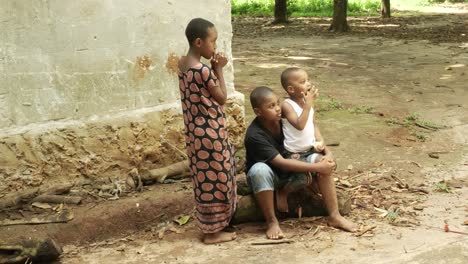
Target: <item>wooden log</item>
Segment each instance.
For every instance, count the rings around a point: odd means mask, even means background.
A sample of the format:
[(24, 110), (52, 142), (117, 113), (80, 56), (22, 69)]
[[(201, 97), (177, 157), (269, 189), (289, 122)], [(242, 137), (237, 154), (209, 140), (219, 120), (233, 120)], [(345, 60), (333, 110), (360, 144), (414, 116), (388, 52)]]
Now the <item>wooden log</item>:
[(247, 222), (256, 222), (263, 221), (263, 216), (261, 211), (256, 204), (256, 203), (255, 199), (253, 195), (249, 195), (243, 196), (239, 195), (238, 198), (237, 208), (232, 220), (232, 223), (235, 224)]
[[(154, 183), (163, 183), (167, 179), (180, 179), (192, 176), (191, 175), (188, 160), (184, 160), (161, 168), (149, 170), (139, 170), (135, 168), (130, 171), (129, 176), (126, 181), (126, 183), (131, 189), (139, 191), (141, 190), (143, 185), (150, 185)], [(239, 165), (239, 162), (235, 165)]]
[(64, 203), (65, 204), (75, 204), (75, 205), (80, 203), (82, 199), (82, 197), (78, 196), (69, 196), (55, 195), (43, 194), (45, 195), (40, 195), (34, 198), (32, 201), (33, 202), (49, 203), (58, 204)]
[(23, 204), (28, 202), (33, 198), (39, 193), (39, 189), (37, 188), (33, 188), (35, 189), (22, 191), (16, 193), (8, 194), (0, 199), (0, 209), (3, 209), (17, 207)]
[(0, 199), (0, 210), (10, 208), (16, 208), (31, 201), (35, 197), (40, 194), (61, 194), (68, 193), (74, 185), (73, 183), (68, 183), (46, 188), (36, 188), (8, 194)]
[[(181, 178), (189, 176), (190, 172), (188, 160), (184, 160), (170, 165), (165, 167), (149, 170), (143, 170), (139, 172), (139, 176), (144, 185), (153, 182), (162, 183), (168, 178), (174, 178), (178, 177)], [(135, 182), (139, 180), (134, 178)]]
[[(278, 218), (298, 218), (298, 209), (301, 208), (302, 217), (321, 216), (325, 216), (328, 214), (322, 198), (314, 191), (308, 188), (305, 188), (289, 194), (288, 199), (289, 213), (282, 213), (276, 212)], [(260, 209), (257, 205), (254, 196), (252, 194), (244, 196), (239, 195), (237, 209), (232, 221), (235, 224), (247, 222), (253, 222), (264, 221), (263, 216)], [(351, 200), (349, 195), (345, 192), (337, 190), (338, 202), (338, 207), (341, 214), (346, 215), (350, 213), (351, 209)]]
[(250, 186), (247, 181), (245, 173), (240, 174), (236, 175), (237, 194), (245, 196), (246, 195), (252, 194), (252, 190)]
[(74, 217), (73, 213), (70, 211), (65, 209), (58, 214), (53, 215), (49, 216), (45, 216), (35, 217), (28, 219), (10, 220), (8, 219), (0, 221), (0, 226), (18, 225), (22, 225), (27, 224), (29, 225), (53, 223), (64, 223), (69, 221), (73, 219)]
[(38, 262), (45, 263), (50, 263), (53, 261), (58, 259), (63, 252), (62, 247), (55, 241), (49, 238), (43, 239), (27, 239), (23, 240), (16, 244), (10, 244), (0, 243), (0, 264), (13, 263), (34, 263)]
[(66, 184), (55, 185), (57, 186), (52, 186), (43, 190), (39, 191), (44, 194), (54, 194), (58, 195), (62, 194), (66, 194), (70, 192), (71, 188), (72, 188), (76, 185), (73, 183), (64, 183)]

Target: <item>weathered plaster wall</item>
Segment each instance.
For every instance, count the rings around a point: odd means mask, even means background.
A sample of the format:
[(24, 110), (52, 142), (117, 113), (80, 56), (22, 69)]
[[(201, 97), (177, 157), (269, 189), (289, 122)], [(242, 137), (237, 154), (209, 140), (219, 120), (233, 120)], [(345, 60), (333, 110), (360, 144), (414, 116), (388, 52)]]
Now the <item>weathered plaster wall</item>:
[[(78, 118), (96, 114), (135, 109), (157, 105), (178, 99), (177, 81), (173, 73), (165, 66), (170, 53), (181, 55), (188, 49), (184, 34), (185, 25), (195, 16), (202, 16), (214, 22), (219, 32), (219, 48), (230, 54), (231, 32), (229, 1), (209, 0), (198, 1), (150, 0), (129, 1), (121, 0), (83, 0), (79, 1), (65, 0), (34, 1), (24, 0), (1, 0), (0, 13), (2, 27), (0, 38), (1, 69), (3, 74), (0, 89), (0, 108), (3, 112), (0, 116), (0, 126), (5, 127), (66, 118)], [(232, 66), (229, 65), (227, 78), (231, 92), (233, 90)]]
[[(174, 0), (141, 0), (135, 1), (113, 0), (44, 0), (40, 1), (18, 0), (0, 0), (0, 182), (29, 182), (35, 184), (56, 177), (84, 176), (99, 177), (120, 173), (134, 166), (157, 166), (183, 158), (182, 152), (174, 151), (174, 146), (183, 151), (177, 76), (173, 69), (172, 55), (180, 56), (186, 53), (188, 45), (184, 35), (184, 29), (189, 20), (195, 17), (203, 17), (213, 22), (218, 30), (218, 50), (223, 51), (231, 58), (231, 44), (232, 32), (229, 0), (178, 1)], [(234, 91), (232, 62), (224, 70), (231, 101), (226, 112), (236, 114), (228, 118), (234, 131), (243, 129), (243, 97)], [(232, 140), (240, 144), (240, 134), (234, 133)]]

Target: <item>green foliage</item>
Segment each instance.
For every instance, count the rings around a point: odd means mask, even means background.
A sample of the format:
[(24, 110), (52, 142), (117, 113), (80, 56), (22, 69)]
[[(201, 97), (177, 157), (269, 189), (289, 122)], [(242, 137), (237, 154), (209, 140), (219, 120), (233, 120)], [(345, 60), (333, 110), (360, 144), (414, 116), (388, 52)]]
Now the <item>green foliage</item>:
[[(287, 9), (288, 15), (293, 17), (308, 16), (333, 16), (333, 1), (329, 0), (287, 0)], [(231, 0), (232, 15), (268, 16), (272, 16), (274, 13), (275, 0)], [(377, 15), (380, 7), (380, 0), (348, 0), (348, 15)]]
[(328, 103), (328, 108), (331, 109), (342, 109), (343, 107), (341, 102), (335, 99), (331, 98), (329, 102)]
[[(287, 0), (287, 10), (288, 16), (296, 17), (307, 16), (333, 16), (333, 0)], [(232, 15), (237, 16), (241, 15), (258, 16), (273, 16), (274, 12), (275, 0), (231, 0)], [(348, 0), (348, 15), (353, 16), (360, 16), (379, 15), (381, 0)], [(392, 8), (409, 7), (416, 8), (414, 7), (424, 6), (436, 3), (451, 2), (451, 3), (464, 2), (468, 2), (468, 0), (391, 0), (391, 4)]]
[(451, 189), (449, 185), (444, 181), (440, 181), (442, 182), (435, 183), (434, 186), (434, 190), (438, 192), (451, 193)]
[(373, 111), (373, 107), (371, 106), (355, 106), (355, 107), (348, 109), (351, 113), (359, 114), (364, 113), (371, 113)]
[(399, 216), (397, 212), (389, 211), (387, 215), (385, 217), (386, 220), (391, 223), (395, 222), (398, 218)]
[(398, 125), (402, 123), (397, 119), (394, 117), (392, 117), (384, 121), (389, 125)]
[[(426, 129), (423, 131), (435, 131), (443, 127), (438, 125), (430, 121), (424, 120), (416, 113), (412, 113), (404, 117), (402, 121), (394, 117), (386, 120), (386, 123), (390, 125), (400, 125), (407, 128), (411, 127), (421, 129), (421, 128)], [(416, 130), (411, 130), (410, 134), (419, 140), (419, 141), (424, 142), (428, 140), (429, 138), (426, 133)]]
[(274, 0), (263, 0), (265, 1), (257, 0), (231, 0), (231, 13), (234, 15), (240, 15), (263, 16), (272, 16), (274, 11)]
[(420, 124), (426, 127), (436, 130), (441, 128), (442, 127), (430, 121), (425, 120), (421, 120), (420, 122), (419, 120), (419, 124)]
[(468, 2), (468, 0), (390, 0), (392, 8), (400, 8), (404, 7), (409, 8), (415, 8), (423, 6), (427, 6), (433, 4), (449, 2), (450, 3), (455, 3)]
[(421, 132), (416, 131), (412, 131), (411, 134), (411, 135), (415, 137), (422, 142), (424, 142), (428, 139), (427, 135)]
[(436, 130), (441, 128), (442, 127), (438, 125), (433, 122), (426, 120), (421, 119), (419, 115), (417, 113), (413, 113), (405, 117), (404, 122), (407, 126), (414, 125), (422, 127), (433, 130)]
[(412, 7), (412, 8), (416, 7), (429, 5), (429, 1), (427, 0), (391, 0), (390, 3), (391, 3), (391, 7)]
[(415, 121), (419, 120), (419, 115), (416, 113), (413, 113), (409, 114), (409, 115), (405, 117), (405, 121), (412, 122), (417, 122)]
[(434, 3), (442, 3), (446, 2), (455, 3), (467, 3), (468, 1), (468, 0), (429, 0), (429, 2)]
[(341, 102), (335, 99), (319, 95), (318, 100), (317, 100), (314, 107), (315, 108), (317, 112), (323, 112), (327, 111), (343, 109), (343, 106)]

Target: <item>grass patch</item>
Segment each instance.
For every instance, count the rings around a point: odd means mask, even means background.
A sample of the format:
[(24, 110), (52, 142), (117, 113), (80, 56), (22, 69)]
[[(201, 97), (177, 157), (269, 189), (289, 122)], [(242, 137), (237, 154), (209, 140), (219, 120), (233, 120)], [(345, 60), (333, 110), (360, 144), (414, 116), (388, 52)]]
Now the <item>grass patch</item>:
[(398, 213), (391, 211), (389, 211), (387, 215), (386, 214), (385, 218), (389, 223), (393, 223), (396, 222), (396, 221), (399, 217)]
[(316, 105), (314, 106), (314, 110), (315, 108), (317, 112), (321, 112), (334, 110), (338, 110), (343, 109), (343, 104), (339, 101), (335, 99), (331, 98), (327, 98), (325, 97), (319, 96), (318, 100), (316, 101)]
[(444, 181), (440, 181), (442, 182), (435, 183), (434, 186), (434, 190), (437, 192), (450, 193), (452, 192), (450, 186)]
[[(289, 17), (331, 17), (333, 14), (333, 1), (329, 0), (287, 0), (287, 13)], [(231, 14), (234, 16), (273, 16), (274, 12), (275, 0), (231, 0)], [(348, 0), (348, 16), (378, 16), (380, 11), (380, 0)], [(391, 0), (391, 5), (392, 9), (409, 9), (416, 10), (420, 7), (440, 3), (446, 2), (446, 0)], [(455, 3), (468, 2), (468, 0), (448, 0), (448, 2)]]
[[(288, 16), (293, 17), (315, 16), (320, 17), (324, 16), (328, 17), (333, 15), (333, 1), (327, 0), (287, 0), (287, 12)], [(233, 16), (239, 16), (243, 15), (254, 16), (273, 16), (275, 1), (273, 0), (231, 0), (231, 12)], [(348, 0), (348, 15), (353, 16), (361, 16), (378, 15), (380, 4), (380, 0)]]
[(421, 132), (417, 131), (412, 131), (410, 134), (419, 140), (419, 141), (424, 142), (428, 140), (428, 136), (425, 134)]
[(452, 3), (468, 3), (468, 0), (429, 0), (430, 3), (443, 3), (447, 2)]
[(386, 120), (386, 123), (389, 124), (400, 125), (406, 127), (408, 127), (415, 126), (434, 131), (439, 129), (443, 127), (443, 126), (438, 125), (431, 121), (421, 119), (421, 117), (416, 113), (412, 113), (403, 118), (403, 120), (400, 120), (394, 117), (392, 117)]
[(400, 125), (407, 128), (416, 128), (419, 130), (411, 130), (410, 135), (414, 136), (418, 141), (424, 142), (428, 140), (429, 138), (426, 132), (435, 131), (443, 127), (436, 124), (430, 121), (424, 120), (416, 113), (411, 113), (405, 117), (401, 120), (394, 117), (389, 118), (385, 122), (389, 125)]
[(365, 114), (373, 113), (371, 112), (375, 109), (371, 106), (354, 106), (356, 107), (349, 108), (348, 111), (355, 114), (360, 114), (367, 113)]

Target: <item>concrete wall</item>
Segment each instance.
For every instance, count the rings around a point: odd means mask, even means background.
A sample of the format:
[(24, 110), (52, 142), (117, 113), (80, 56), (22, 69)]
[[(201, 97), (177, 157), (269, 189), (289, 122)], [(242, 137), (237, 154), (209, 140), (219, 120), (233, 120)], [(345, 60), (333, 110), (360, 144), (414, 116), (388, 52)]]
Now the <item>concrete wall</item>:
[[(101, 113), (109, 113), (158, 105), (178, 99), (177, 80), (165, 64), (171, 53), (179, 55), (187, 51), (184, 29), (189, 20), (197, 16), (209, 19), (217, 26), (219, 33), (219, 48), (231, 54), (230, 46), (232, 31), (230, 20), (230, 9), (229, 0), (178, 1), (174, 0), (141, 0), (137, 1), (117, 0), (82, 0), (78, 1), (66, 0), (35, 1), (27, 0), (1, 0), (0, 9), (1, 26), (0, 37), (0, 51), (2, 79), (0, 86), (0, 127), (5, 127), (66, 118), (79, 118)], [(232, 66), (228, 66), (226, 79), (232, 92), (233, 90)]]
[[(174, 70), (175, 61), (170, 58), (186, 54), (188, 46), (184, 33), (185, 26), (193, 17), (203, 17), (213, 22), (218, 30), (218, 50), (223, 51), (231, 58), (231, 44), (232, 32), (229, 0), (180, 1), (176, 0), (76, 0), (0, 0), (0, 180), (28, 179), (39, 184), (45, 179), (69, 175), (82, 176), (85, 166), (93, 165), (93, 177), (101, 177), (111, 170), (114, 174), (136, 166), (141, 166), (152, 153), (159, 156), (150, 160), (148, 165), (156, 166), (182, 158), (182, 153), (161, 149), (163, 137), (168, 137), (163, 141), (184, 150), (179, 117), (180, 107), (177, 76)], [(232, 126), (243, 129), (243, 97), (234, 91), (232, 62), (224, 70), (231, 101), (228, 108), (234, 106), (235, 117), (229, 117)], [(141, 161), (133, 161), (135, 152), (147, 151)], [(146, 142), (139, 137), (144, 129)], [(238, 136), (233, 135), (233, 141), (240, 143)]]

